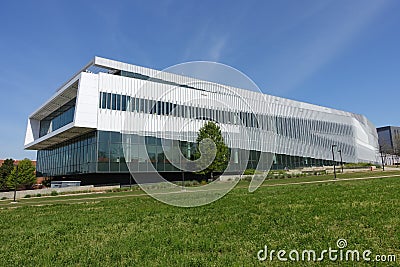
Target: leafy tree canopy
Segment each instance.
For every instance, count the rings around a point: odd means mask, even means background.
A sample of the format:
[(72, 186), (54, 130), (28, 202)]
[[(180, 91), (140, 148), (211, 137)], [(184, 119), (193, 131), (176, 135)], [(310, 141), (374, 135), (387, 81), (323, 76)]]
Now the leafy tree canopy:
[(18, 170), (16, 166), (13, 169), (7, 180), (7, 184), (9, 188), (14, 189), (16, 184), (17, 188), (21, 187), (25, 188), (29, 188), (34, 184), (36, 183), (35, 167), (32, 162), (32, 161), (28, 159), (24, 159), (18, 163)]
[(14, 168), (14, 160), (12, 159), (6, 159), (0, 167), (0, 190), (6, 190), (8, 189), (7, 184), (7, 179), (8, 177), (11, 173)]
[(224, 141), (220, 127), (216, 123), (212, 122), (206, 122), (204, 126), (199, 130), (198, 136), (196, 142), (199, 149), (199, 147), (201, 142), (206, 139), (210, 139), (216, 145), (211, 147), (209, 143), (203, 146), (204, 150), (200, 152), (198, 148), (195, 156), (196, 160), (203, 156), (205, 161), (212, 154), (214, 154), (213, 151), (215, 152), (215, 157), (211, 164), (207, 167), (197, 173), (208, 175), (213, 178), (213, 172), (223, 172), (226, 168), (228, 164), (229, 158), (229, 150), (227, 146)]

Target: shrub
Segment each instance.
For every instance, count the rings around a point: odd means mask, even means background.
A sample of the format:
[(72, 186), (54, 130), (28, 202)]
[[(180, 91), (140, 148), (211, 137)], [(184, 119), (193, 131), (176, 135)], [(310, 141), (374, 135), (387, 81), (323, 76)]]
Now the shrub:
[(250, 181), (249, 182), (252, 180), (252, 176), (244, 176), (242, 179), (242, 180), (246, 181)]
[[(140, 186), (136, 184), (133, 184), (131, 187), (131, 188), (128, 186), (126, 186), (118, 188), (107, 189), (104, 191), (108, 193), (119, 192), (124, 192), (132, 190), (132, 191), (135, 190), (141, 190)], [(86, 190), (86, 192), (91, 192), (90, 190)]]
[(43, 196), (39, 193), (35, 195), (37, 196), (35, 197), (39, 197)]
[(374, 164), (361, 162), (359, 163), (348, 163), (344, 164), (344, 168), (365, 168), (373, 166), (375, 166)]
[(246, 175), (254, 175), (255, 171), (255, 169), (246, 169), (243, 174)]
[(269, 172), (266, 177), (266, 179), (273, 179), (275, 177), (273, 173), (271, 172)]
[(201, 185), (206, 185), (208, 183), (204, 180), (202, 180), (201, 183)]
[(2, 197), (1, 200), (3, 200), (7, 199), (7, 197)]
[(198, 186), (200, 184), (197, 180), (193, 180), (191, 181), (187, 181), (186, 180), (185, 185), (190, 186)]
[(28, 194), (23, 197), (25, 198), (30, 198), (32, 196)]
[(58, 192), (54, 190), (51, 192), (51, 196), (57, 196), (58, 194)]
[(50, 187), (51, 185), (51, 179), (47, 177), (45, 177), (42, 182), (42, 185), (46, 187)]

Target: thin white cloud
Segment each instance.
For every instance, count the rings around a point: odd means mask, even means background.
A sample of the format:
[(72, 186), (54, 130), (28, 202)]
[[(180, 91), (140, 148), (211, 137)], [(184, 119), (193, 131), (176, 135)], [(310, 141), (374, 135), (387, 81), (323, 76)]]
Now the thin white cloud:
[(294, 89), (330, 61), (349, 45), (368, 24), (378, 15), (379, 15), (386, 5), (384, 1), (370, 1), (354, 7), (355, 12), (351, 14), (336, 14), (335, 23), (328, 27), (320, 27), (320, 32), (316, 35), (314, 39), (310, 39), (306, 42), (294, 44), (290, 45), (292, 49), (280, 57), (280, 64), (278, 63), (277, 68), (282, 70), (281, 75), (282, 79), (279, 80), (280, 87), (279, 92), (284, 93)]
[(209, 60), (217, 62), (219, 61), (226, 46), (228, 39), (226, 36), (220, 36), (214, 41), (209, 49), (208, 54), (208, 56)]
[(223, 55), (228, 43), (230, 37), (230, 33), (226, 32), (222, 32), (215, 28), (214, 22), (211, 20), (206, 20), (202, 22), (202, 26), (196, 31), (193, 36), (188, 42), (182, 58), (183, 61), (194, 60), (200, 60), (219, 61)]
[(205, 60), (214, 61), (218, 62), (223, 55), (225, 49), (229, 39), (228, 34), (211, 33), (204, 28), (198, 32), (195, 36), (188, 44), (184, 53), (183, 61), (192, 60)]

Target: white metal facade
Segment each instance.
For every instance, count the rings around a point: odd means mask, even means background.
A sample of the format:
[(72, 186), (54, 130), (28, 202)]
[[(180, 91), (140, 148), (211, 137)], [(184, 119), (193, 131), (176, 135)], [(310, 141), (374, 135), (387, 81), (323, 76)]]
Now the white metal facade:
[[(219, 122), (230, 148), (240, 148), (303, 157), (328, 160), (332, 159), (331, 146), (335, 143), (342, 152), (344, 162), (377, 162), (378, 140), (375, 127), (365, 116), (245, 90), (197, 80), (187, 77), (176, 75), (103, 58), (95, 57), (92, 61), (69, 80), (45, 103), (29, 117), (25, 141), (25, 149), (42, 150), (72, 138), (94, 130), (119, 132), (132, 131), (139, 134), (194, 142), (199, 128), (203, 125), (204, 118), (209, 109), (218, 110), (220, 114), (212, 113), (211, 117)], [(71, 122), (40, 137), (40, 121), (48, 116), (76, 97), (75, 115)], [(102, 107), (103, 96), (108, 93), (138, 99), (138, 105), (145, 104), (144, 112), (133, 110), (115, 110)], [(198, 89), (180, 87), (141, 79), (115, 75), (119, 71), (140, 74), (183, 85), (189, 85)], [(157, 115), (157, 112), (147, 112), (159, 101), (173, 104), (176, 109), (168, 115)], [(257, 127), (246, 127), (238, 118), (240, 112), (255, 114), (257, 122), (252, 124)], [(143, 104), (140, 99), (146, 100)]]

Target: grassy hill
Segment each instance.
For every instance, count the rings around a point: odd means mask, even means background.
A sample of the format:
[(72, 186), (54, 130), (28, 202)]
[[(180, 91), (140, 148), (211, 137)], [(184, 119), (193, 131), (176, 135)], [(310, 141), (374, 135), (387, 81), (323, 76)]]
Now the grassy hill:
[[(257, 252), (267, 245), (269, 249), (299, 250), (310, 249), (321, 251), (330, 247), (335, 248), (337, 239), (346, 239), (348, 249), (371, 250), (373, 256), (377, 254), (397, 254), (397, 265), (400, 261), (400, 177), (378, 179), (332, 182), (309, 184), (267, 186), (300, 181), (313, 181), (307, 177), (303, 178), (270, 181), (253, 193), (248, 193), (245, 181), (219, 201), (199, 208), (177, 208), (160, 203), (150, 197), (141, 195), (141, 191), (62, 197), (27, 199), (14, 206), (5, 201), (0, 202), (0, 266), (207, 266), (228, 266), (281, 265), (276, 256), (271, 263), (268, 259), (262, 264), (257, 258)], [(357, 265), (364, 266), (366, 262), (340, 262), (341, 265)], [(350, 174), (344, 177), (358, 176), (362, 177), (370, 174)], [(326, 260), (322, 263), (328, 265), (336, 264)], [(304, 265), (308, 262), (300, 262), (296, 265)], [(329, 177), (318, 177), (323, 180)]]

